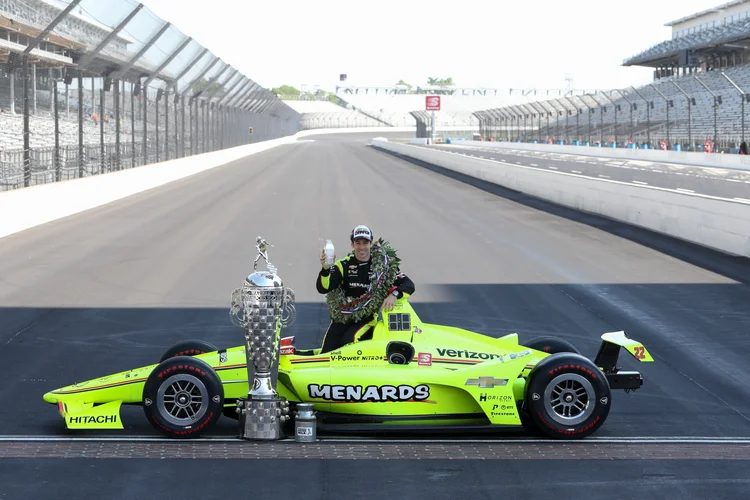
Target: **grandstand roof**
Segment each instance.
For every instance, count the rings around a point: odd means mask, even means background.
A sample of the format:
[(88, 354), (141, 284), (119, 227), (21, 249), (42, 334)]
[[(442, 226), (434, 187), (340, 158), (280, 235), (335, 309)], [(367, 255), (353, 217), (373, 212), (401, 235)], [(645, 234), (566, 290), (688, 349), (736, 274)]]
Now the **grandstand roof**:
[(746, 3), (750, 0), (733, 0), (724, 4), (695, 13), (667, 23), (664, 26), (670, 27), (688, 21), (699, 18), (707, 14), (716, 13), (729, 8)]
[[(640, 65), (649, 66), (668, 65), (677, 62), (680, 52), (687, 50), (703, 50), (707, 49), (714, 50), (721, 49), (722, 45), (735, 44), (744, 41), (750, 42), (750, 19), (746, 19), (707, 29), (661, 42), (638, 54), (623, 61), (623, 66), (629, 66)], [(749, 42), (744, 48), (750, 47)]]

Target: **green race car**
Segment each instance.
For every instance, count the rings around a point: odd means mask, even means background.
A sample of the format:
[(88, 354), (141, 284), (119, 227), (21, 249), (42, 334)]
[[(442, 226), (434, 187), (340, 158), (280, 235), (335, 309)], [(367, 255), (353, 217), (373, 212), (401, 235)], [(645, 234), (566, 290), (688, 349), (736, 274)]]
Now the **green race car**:
[[(532, 432), (563, 439), (579, 439), (593, 434), (604, 422), (612, 406), (612, 389), (635, 390), (642, 386), (643, 379), (638, 371), (623, 371), (616, 367), (621, 347), (642, 363), (654, 360), (643, 345), (627, 337), (624, 332), (604, 333), (598, 354), (593, 362), (581, 355), (575, 347), (560, 338), (548, 337), (521, 343), (515, 333), (496, 338), (458, 328), (423, 323), (405, 297), (378, 319), (371, 339), (352, 343), (332, 352), (320, 354), (320, 349), (297, 350), (292, 336), (280, 339), (276, 391), (293, 409), (297, 403), (314, 403), (321, 433), (329, 429), (369, 430), (408, 429), (486, 429), (522, 426)], [(57, 405), (69, 429), (123, 429), (119, 408), (124, 404), (141, 405), (150, 424), (169, 437), (189, 438), (208, 433), (222, 415), (237, 419), (236, 400), (247, 396), (249, 385), (245, 346), (220, 350), (206, 342), (190, 340), (174, 346), (163, 355), (161, 362), (56, 389), (43, 395), (46, 402)]]

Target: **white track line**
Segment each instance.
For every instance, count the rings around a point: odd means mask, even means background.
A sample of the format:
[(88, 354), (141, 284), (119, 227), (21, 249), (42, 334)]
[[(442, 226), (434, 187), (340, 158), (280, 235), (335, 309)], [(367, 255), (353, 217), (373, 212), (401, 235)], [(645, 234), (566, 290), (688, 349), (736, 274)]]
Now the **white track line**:
[[(676, 437), (591, 437), (580, 440), (555, 440), (551, 438), (529, 439), (523, 438), (501, 437), (494, 439), (467, 439), (463, 440), (453, 439), (384, 439), (362, 438), (335, 438), (319, 437), (317, 442), (362, 443), (437, 444), (487, 444), (537, 443), (564, 445), (577, 444), (618, 444), (669, 444), (673, 443), (684, 444), (750, 444), (750, 437)], [(22, 436), (0, 436), (0, 442), (119, 442), (164, 443), (187, 444), (193, 442), (239, 443), (242, 439), (231, 437), (208, 437), (185, 440), (176, 440), (171, 438), (127, 436), (117, 437), (113, 436), (91, 437)], [(295, 442), (294, 438), (287, 438), (274, 442)]]

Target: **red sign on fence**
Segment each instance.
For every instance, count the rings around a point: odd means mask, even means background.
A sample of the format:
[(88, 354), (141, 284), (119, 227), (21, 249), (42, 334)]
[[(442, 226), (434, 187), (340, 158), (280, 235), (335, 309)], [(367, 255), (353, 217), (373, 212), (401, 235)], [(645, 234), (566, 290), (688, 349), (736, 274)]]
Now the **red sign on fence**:
[(429, 111), (440, 111), (440, 96), (426, 96), (426, 110)]

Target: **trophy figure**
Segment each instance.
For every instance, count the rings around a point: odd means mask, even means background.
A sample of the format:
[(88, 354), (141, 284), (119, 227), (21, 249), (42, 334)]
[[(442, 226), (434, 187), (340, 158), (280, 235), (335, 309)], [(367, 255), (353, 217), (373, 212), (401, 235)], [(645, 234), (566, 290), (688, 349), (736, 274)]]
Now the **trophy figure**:
[[(277, 275), (277, 269), (269, 262), (266, 248), (271, 245), (259, 236), (256, 240), (258, 254), (254, 262), (254, 272), (247, 277), (241, 286), (232, 292), (230, 316), (234, 324), (243, 328), (245, 337), (245, 348), (248, 371), (249, 392), (246, 398), (240, 398), (237, 402), (240, 426), (240, 437), (253, 440), (273, 440), (283, 438), (282, 425), (288, 418), (288, 402), (278, 397), (275, 387), (278, 376), (278, 359), (281, 328), (292, 324), (295, 317), (294, 293), (291, 289), (284, 286), (282, 281)], [(261, 257), (267, 265), (268, 271), (257, 271), (257, 264)]]

